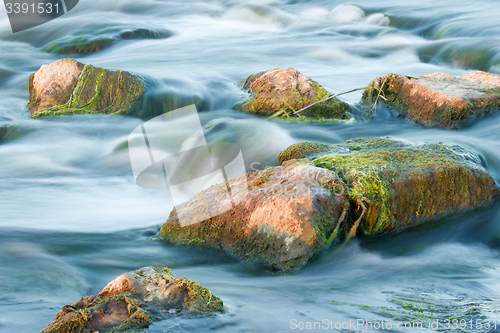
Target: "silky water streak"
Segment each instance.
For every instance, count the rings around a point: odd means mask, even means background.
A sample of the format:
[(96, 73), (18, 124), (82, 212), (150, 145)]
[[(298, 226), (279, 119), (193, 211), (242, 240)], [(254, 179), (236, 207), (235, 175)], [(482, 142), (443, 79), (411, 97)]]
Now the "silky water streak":
[[(246, 171), (241, 149), (233, 143), (219, 142), (211, 144), (207, 143), (195, 105), (191, 105), (161, 115), (150, 120), (138, 127), (130, 134), (128, 139), (130, 160), (136, 184), (142, 188), (151, 189), (168, 189), (171, 193), (181, 227), (199, 222), (221, 214), (235, 207), (248, 193), (247, 181), (245, 176)], [(181, 204), (187, 202), (200, 192), (215, 184), (226, 184), (225, 189), (217, 193), (218, 198), (212, 198), (211, 202), (216, 204), (207, 205), (200, 201), (197, 211), (202, 213), (194, 214), (184, 211)]]

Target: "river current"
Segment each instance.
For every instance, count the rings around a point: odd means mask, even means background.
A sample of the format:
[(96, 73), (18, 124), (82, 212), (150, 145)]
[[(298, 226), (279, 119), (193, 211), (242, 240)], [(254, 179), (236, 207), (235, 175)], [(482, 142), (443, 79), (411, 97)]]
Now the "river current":
[[(464, 215), (456, 216), (407, 230), (400, 234), (354, 239), (343, 250), (323, 253), (301, 270), (288, 275), (274, 275), (253, 264), (239, 262), (221, 253), (164, 244), (154, 240), (158, 226), (166, 220), (173, 205), (168, 192), (143, 189), (135, 185), (127, 149), (120, 149), (130, 133), (144, 120), (129, 117), (100, 115), (65, 116), (31, 120), (25, 106), (28, 99), (28, 76), (42, 65), (67, 56), (45, 52), (42, 47), (54, 41), (77, 36), (92, 36), (104, 29), (146, 29), (172, 32), (170, 38), (122, 40), (96, 53), (70, 56), (84, 63), (115, 70), (123, 70), (153, 78), (167, 90), (186, 96), (196, 96), (203, 101), (200, 117), (208, 140), (231, 139), (242, 148), (246, 164), (258, 169), (277, 164), (277, 154), (292, 143), (302, 141), (337, 143), (353, 138), (388, 136), (408, 140), (461, 145), (478, 154), (496, 181), (500, 181), (500, 115), (492, 115), (455, 131), (424, 127), (380, 111), (375, 119), (342, 124), (306, 124), (267, 120), (230, 109), (246, 98), (235, 83), (251, 74), (273, 68), (295, 68), (335, 93), (366, 86), (373, 77), (391, 73), (421, 75), (440, 71), (458, 76), (477, 69), (500, 74), (500, 5), (497, 0), (456, 1), (360, 0), (353, 2), (310, 0), (255, 0), (183, 1), (81, 0), (71, 12), (55, 20), (22, 32), (12, 33), (5, 10), (0, 9), (0, 126), (13, 126), (21, 135), (0, 142), (0, 332), (40, 332), (55, 316), (58, 310), (86, 295), (95, 295), (111, 280), (123, 273), (153, 264), (171, 267), (176, 275), (197, 281), (223, 300), (227, 311), (221, 315), (199, 318), (174, 317), (151, 325), (147, 332), (287, 332), (309, 327), (336, 332), (379, 332), (382, 320), (388, 332), (500, 332), (500, 215), (498, 205)], [(340, 96), (345, 101), (356, 107), (361, 91)], [(411, 328), (396, 324), (421, 322), (423, 327)], [(360, 320), (373, 324), (354, 327), (346, 324)], [(438, 319), (439, 329), (431, 325)]]

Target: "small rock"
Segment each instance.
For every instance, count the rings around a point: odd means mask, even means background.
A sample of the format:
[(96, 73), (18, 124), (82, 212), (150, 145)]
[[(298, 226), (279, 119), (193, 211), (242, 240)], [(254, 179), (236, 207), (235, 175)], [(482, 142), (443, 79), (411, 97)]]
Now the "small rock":
[(479, 71), (473, 71), (458, 78), (444, 73), (437, 73), (416, 77), (404, 76), (392, 73), (382, 77), (377, 77), (372, 80), (363, 95), (362, 100), (369, 110), (376, 110), (373, 105), (384, 103), (399, 114), (416, 122), (431, 126), (452, 129), (457, 129), (478, 116), (497, 110), (500, 106), (500, 76)]
[(105, 48), (121, 40), (132, 39), (161, 39), (171, 37), (173, 33), (167, 30), (157, 32), (145, 28), (136, 29), (112, 29), (106, 28), (92, 36), (86, 34), (79, 36), (65, 37), (52, 41), (43, 47), (43, 51), (58, 54), (88, 54), (96, 52)]
[(499, 190), (492, 176), (481, 166), (479, 157), (458, 146), (449, 147), (439, 144), (420, 144), (403, 142), (387, 138), (376, 138), (372, 139), (353, 139), (339, 144), (325, 145), (311, 144), (311, 149), (307, 149), (308, 143), (296, 143), (280, 153), (282, 163), (290, 158), (308, 157), (314, 165), (336, 172), (347, 185), (351, 207), (358, 207), (358, 213), (351, 218), (356, 219), (361, 215), (363, 205), (367, 210), (360, 221), (359, 230), (368, 235), (399, 231), (409, 227), (440, 218), (486, 206), (498, 198)]
[[(324, 99), (329, 96), (328, 91), (319, 84), (292, 68), (284, 69), (278, 68), (251, 75), (239, 83), (251, 94), (249, 99), (236, 107), (244, 111), (268, 115), (279, 113), (284, 113), (297, 111), (309, 105)], [(344, 120), (351, 119), (350, 110), (350, 106), (336, 98), (332, 98), (300, 113), (301, 117), (320, 119), (335, 119)]]
[(62, 59), (53, 63), (41, 66), (39, 70), (29, 76), (29, 102), (27, 106), (30, 111), (32, 118), (53, 115), (88, 113), (126, 114), (136, 111), (139, 107), (139, 102), (144, 92), (145, 86), (141, 78), (124, 71), (111, 71), (90, 65), (85, 65), (73, 59)]
[(145, 267), (138, 270), (121, 275), (110, 283), (96, 296), (89, 296), (83, 297), (72, 305), (66, 305), (57, 314), (55, 319), (41, 333), (59, 333), (74, 332), (89, 333), (97, 331), (102, 333), (107, 332), (123, 332), (148, 327), (152, 321), (163, 320), (173, 315), (193, 314), (198, 315), (210, 314), (223, 311), (223, 305), (222, 301), (205, 288), (194, 282), (185, 278), (176, 278), (170, 269), (163, 267)]
[[(188, 202), (175, 207), (166, 223), (161, 226), (159, 238), (167, 242), (186, 244), (197, 244), (221, 249), (241, 260), (263, 262), (275, 270), (288, 271), (301, 267), (318, 251), (324, 248), (336, 238), (336, 226), (343, 212), (348, 210), (345, 185), (334, 172), (312, 166), (305, 160), (294, 160), (281, 166), (268, 168), (262, 171), (251, 172), (246, 175), (249, 189), (247, 195), (233, 194), (234, 202), (239, 202), (234, 208), (202, 222), (181, 227), (176, 211), (182, 210), (183, 219), (188, 219), (189, 213), (194, 221), (199, 221), (198, 214), (206, 215), (204, 207), (216, 208), (220, 203), (215, 200), (221, 191), (227, 191), (226, 184), (218, 184), (199, 193)], [(240, 183), (238, 177), (235, 182)]]

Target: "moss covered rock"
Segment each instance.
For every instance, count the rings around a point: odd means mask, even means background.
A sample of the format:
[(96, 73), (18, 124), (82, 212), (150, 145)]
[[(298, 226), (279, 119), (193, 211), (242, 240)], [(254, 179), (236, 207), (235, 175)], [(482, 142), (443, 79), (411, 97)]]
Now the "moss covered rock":
[(377, 234), (398, 231), (408, 227), (456, 213), (460, 213), (488, 205), (499, 196), (499, 190), (492, 176), (481, 166), (479, 157), (457, 146), (450, 147), (439, 144), (419, 144), (402, 142), (388, 138), (377, 138), (373, 139), (353, 139), (339, 144), (318, 146), (314, 145), (307, 151), (307, 143), (299, 143), (287, 148), (281, 155), (284, 162), (289, 158), (309, 157), (314, 165), (336, 172), (347, 185), (348, 194), (352, 207), (356, 207), (356, 211), (351, 214), (352, 220), (362, 216), (358, 230), (366, 234)]
[(79, 333), (106, 332), (127, 332), (138, 329), (147, 328), (152, 321), (166, 319), (170, 316), (182, 314), (201, 315), (224, 311), (222, 301), (205, 288), (193, 281), (183, 278), (176, 278), (170, 269), (163, 267), (146, 267), (122, 275), (111, 282), (96, 296), (89, 296), (83, 297), (72, 305), (66, 305), (57, 313), (56, 318), (41, 332), (46, 333), (60, 333), (75, 332)]
[(363, 94), (362, 101), (370, 112), (376, 112), (377, 105), (384, 104), (401, 115), (418, 123), (425, 124), (431, 126), (452, 129), (460, 128), (466, 123), (481, 115), (496, 111), (500, 108), (500, 76), (479, 71), (473, 71), (458, 78), (444, 73), (437, 73), (416, 77), (404, 76), (396, 74), (391, 74), (373, 79)]
[[(250, 98), (236, 107), (244, 111), (268, 115), (277, 114), (275, 113), (283, 114), (297, 111), (309, 105), (324, 99), (329, 96), (328, 91), (318, 83), (314, 81), (292, 68), (284, 69), (277, 68), (251, 75), (247, 78), (241, 81), (240, 85), (250, 93)], [(300, 114), (301, 118), (346, 120), (352, 118), (349, 112), (350, 106), (336, 98), (333, 98), (310, 108)]]
[(142, 28), (138, 29), (127, 29), (107, 28), (90, 35), (91, 34), (82, 33), (76, 36), (66, 37), (52, 41), (43, 47), (44, 51), (57, 54), (87, 54), (96, 52), (105, 48), (121, 40), (130, 39), (157, 39), (168, 38), (173, 34), (169, 31), (154, 31)]
[[(247, 195), (238, 193), (233, 199), (239, 203), (224, 213), (198, 223), (181, 226), (176, 211), (182, 209), (183, 221), (191, 216), (194, 221), (199, 221), (198, 215), (206, 216), (205, 207), (217, 208), (220, 203), (215, 200), (228, 189), (225, 184), (218, 184), (199, 193), (188, 202), (175, 207), (166, 223), (162, 225), (159, 235), (160, 239), (173, 243), (206, 246), (223, 250), (239, 259), (264, 263), (274, 270), (287, 271), (301, 267), (319, 251), (336, 239), (339, 225), (349, 207), (344, 183), (335, 173), (325, 169), (312, 166), (307, 160), (294, 160), (279, 166), (246, 174), (249, 191)], [(238, 178), (235, 183), (241, 183)]]
[(145, 85), (142, 79), (125, 71), (114, 71), (83, 64), (73, 59), (62, 59), (53, 63), (41, 66), (39, 70), (29, 76), (29, 102), (27, 106), (30, 111), (32, 118), (47, 116), (67, 114), (90, 113), (123, 114), (127, 114), (137, 111), (140, 106), (140, 101), (144, 93)]

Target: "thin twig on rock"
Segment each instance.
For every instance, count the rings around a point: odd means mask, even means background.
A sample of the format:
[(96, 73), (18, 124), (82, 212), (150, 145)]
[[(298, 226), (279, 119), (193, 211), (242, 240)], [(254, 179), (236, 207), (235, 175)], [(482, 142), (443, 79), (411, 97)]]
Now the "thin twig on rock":
[(312, 107), (316, 105), (324, 102), (338, 96), (353, 92), (360, 90), (366, 89), (368, 87), (364, 87), (362, 88), (358, 88), (354, 89), (344, 92), (336, 94), (332, 94), (328, 96), (328, 97), (324, 99), (309, 105), (299, 110), (292, 113), (292, 115), (296, 115), (302, 112), (307, 109)]

